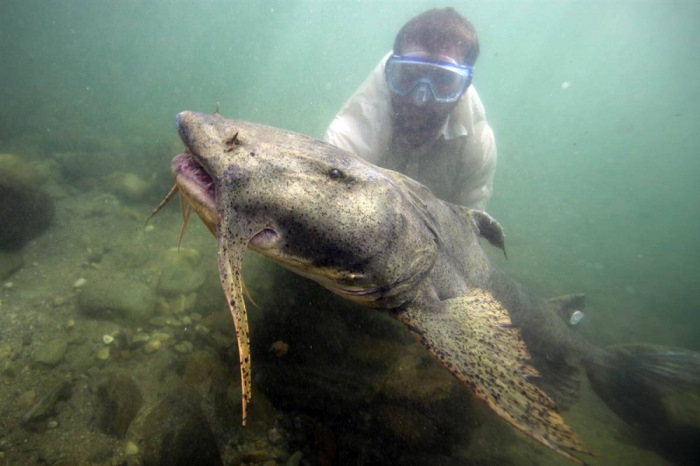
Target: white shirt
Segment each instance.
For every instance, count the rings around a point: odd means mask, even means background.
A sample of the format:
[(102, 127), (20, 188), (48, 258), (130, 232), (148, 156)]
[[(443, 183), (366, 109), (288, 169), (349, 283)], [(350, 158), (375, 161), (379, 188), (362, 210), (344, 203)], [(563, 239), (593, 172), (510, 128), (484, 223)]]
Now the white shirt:
[(432, 190), (437, 197), (450, 202), (481, 210), (491, 195), (497, 155), (493, 131), (486, 121), (484, 107), (473, 85), (469, 87), (448, 117), (437, 138), (433, 141), (416, 148), (410, 146), (393, 136), (391, 94), (385, 81), (384, 68), (390, 54), (386, 55), (358, 89), (343, 106), (326, 131), (324, 139), (333, 145), (355, 153), (367, 160), (382, 167), (400, 172), (422, 183)]

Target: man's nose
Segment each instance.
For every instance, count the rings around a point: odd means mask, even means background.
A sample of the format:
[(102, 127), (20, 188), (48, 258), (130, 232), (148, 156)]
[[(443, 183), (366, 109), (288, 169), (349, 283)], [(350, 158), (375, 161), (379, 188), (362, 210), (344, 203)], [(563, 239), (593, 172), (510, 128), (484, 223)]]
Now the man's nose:
[(418, 107), (422, 107), (428, 103), (432, 97), (430, 88), (428, 83), (420, 82), (414, 89), (412, 94), (414, 106), (415, 105)]

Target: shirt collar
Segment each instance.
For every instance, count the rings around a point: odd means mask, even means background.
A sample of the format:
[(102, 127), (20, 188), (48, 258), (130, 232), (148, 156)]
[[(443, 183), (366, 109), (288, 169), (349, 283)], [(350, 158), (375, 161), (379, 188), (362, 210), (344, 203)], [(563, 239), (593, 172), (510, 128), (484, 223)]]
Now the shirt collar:
[(460, 118), (457, 116), (459, 112), (459, 108), (463, 103), (461, 99), (460, 102), (448, 116), (440, 132), (441, 135), (447, 140), (462, 136), (467, 136), (469, 133)]

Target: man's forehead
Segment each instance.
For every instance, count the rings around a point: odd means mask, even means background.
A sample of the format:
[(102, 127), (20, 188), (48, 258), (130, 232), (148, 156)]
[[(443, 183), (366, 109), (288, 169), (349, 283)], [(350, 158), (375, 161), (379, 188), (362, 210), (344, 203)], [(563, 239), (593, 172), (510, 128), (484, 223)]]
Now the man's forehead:
[(459, 64), (463, 64), (462, 53), (458, 44), (451, 47), (435, 47), (431, 48), (411, 42), (408, 42), (400, 46), (400, 50), (394, 52), (401, 55), (440, 61)]

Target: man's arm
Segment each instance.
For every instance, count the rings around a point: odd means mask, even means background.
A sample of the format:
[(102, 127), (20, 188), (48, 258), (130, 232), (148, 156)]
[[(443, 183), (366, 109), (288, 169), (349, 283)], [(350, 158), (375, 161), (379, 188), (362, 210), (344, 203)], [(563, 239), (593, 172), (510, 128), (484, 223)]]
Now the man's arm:
[(497, 150), (493, 131), (486, 121), (482, 119), (474, 128), (474, 132), (464, 147), (463, 164), (455, 190), (457, 191), (453, 197), (461, 205), (483, 210), (487, 201), (492, 195), (494, 177), (497, 159)]

